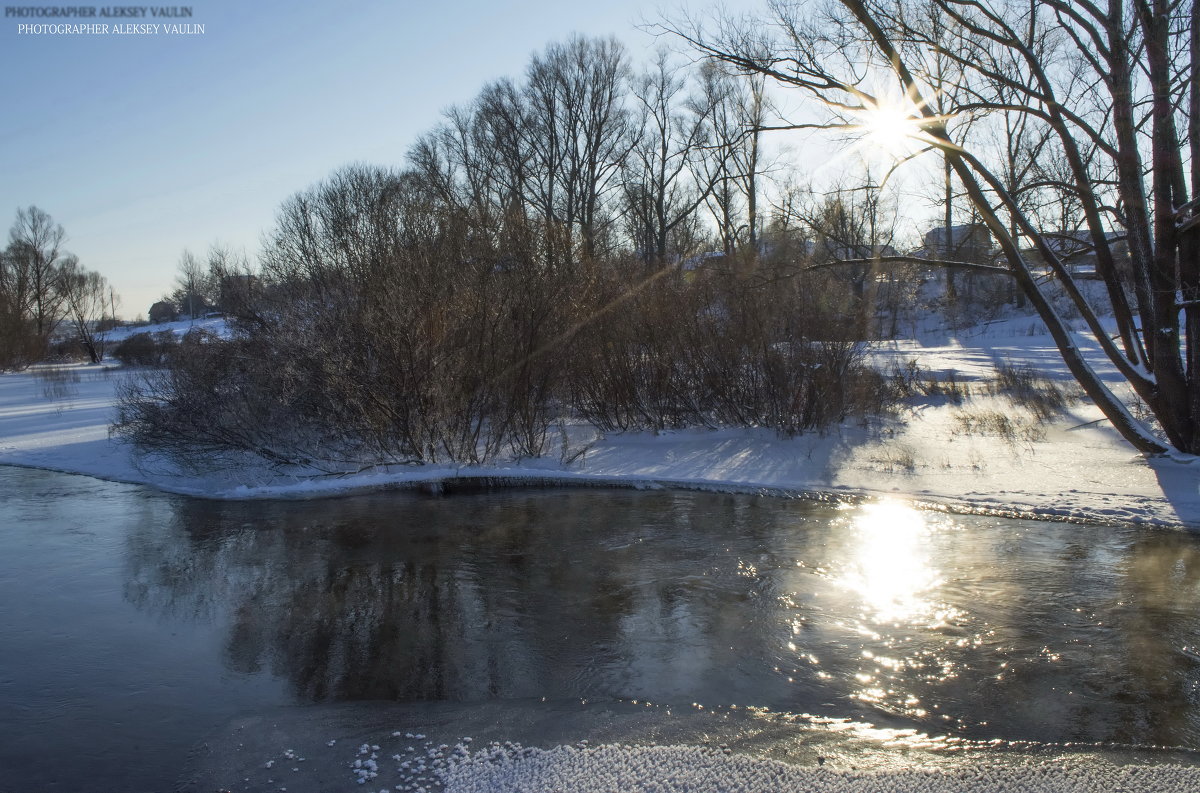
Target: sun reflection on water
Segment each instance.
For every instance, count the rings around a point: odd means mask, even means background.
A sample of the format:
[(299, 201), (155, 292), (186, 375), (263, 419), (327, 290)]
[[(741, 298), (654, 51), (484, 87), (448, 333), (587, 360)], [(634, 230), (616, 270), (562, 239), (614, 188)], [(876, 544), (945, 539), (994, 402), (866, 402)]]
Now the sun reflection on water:
[(868, 617), (877, 624), (923, 624), (931, 628), (944, 622), (947, 615), (929, 595), (943, 582), (929, 559), (928, 539), (931, 531), (922, 512), (899, 502), (883, 501), (862, 506), (853, 520), (852, 529), (855, 533), (855, 557), (850, 559), (841, 583), (861, 595)]
[(972, 683), (984, 669), (989, 676), (1006, 672), (992, 661), (998, 639), (992, 620), (995, 604), (964, 599), (964, 591), (979, 592), (974, 583), (995, 561), (988, 548), (981, 550), (959, 520), (949, 515), (915, 509), (900, 501), (882, 500), (868, 505), (845, 505), (830, 523), (831, 533), (817, 546), (808, 545), (778, 568), (780, 619), (778, 639), (782, 663), (774, 669), (781, 679), (809, 687), (829, 687), (870, 710), (911, 718), (939, 729), (965, 729), (970, 721), (963, 718)]
[(962, 619), (964, 613), (946, 603), (940, 595), (945, 582), (935, 558), (938, 536), (945, 524), (939, 518), (896, 501), (882, 501), (854, 508), (845, 527), (845, 555), (832, 583), (848, 595), (851, 618), (844, 627), (861, 638), (862, 647), (857, 670), (850, 679), (853, 698), (888, 711), (923, 719), (932, 715), (918, 694), (932, 684), (953, 680), (958, 672), (945, 644), (954, 642), (944, 630)]

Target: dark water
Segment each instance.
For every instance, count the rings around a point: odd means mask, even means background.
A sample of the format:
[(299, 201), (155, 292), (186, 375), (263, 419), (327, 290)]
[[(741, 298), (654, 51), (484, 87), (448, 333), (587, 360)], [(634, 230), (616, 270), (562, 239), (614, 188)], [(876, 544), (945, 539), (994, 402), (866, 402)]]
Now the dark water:
[(890, 503), (838, 509), (796, 501), (696, 493), (583, 490), (507, 491), (436, 498), (399, 492), (317, 502), (211, 503), (77, 477), (0, 466), (0, 790), (169, 790), (189, 747), (232, 716), (285, 704), (363, 700), (641, 699), (678, 705), (745, 706), (840, 717), (969, 738), (1151, 744), (1200, 748), (1200, 540), (1175, 532), (928, 514)]

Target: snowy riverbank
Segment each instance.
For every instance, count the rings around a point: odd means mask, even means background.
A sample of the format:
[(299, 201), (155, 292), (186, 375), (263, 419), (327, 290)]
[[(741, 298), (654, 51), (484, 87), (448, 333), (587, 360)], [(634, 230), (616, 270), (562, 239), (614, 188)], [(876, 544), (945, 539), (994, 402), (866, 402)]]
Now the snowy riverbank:
[(644, 793), (784, 793), (938, 793), (968, 790), (979, 793), (1079, 793), (1114, 789), (1140, 793), (1194, 790), (1200, 777), (1193, 753), (1149, 748), (1017, 744), (1001, 741), (981, 743), (924, 736), (912, 730), (880, 729), (846, 720), (763, 713), (745, 709), (712, 711), (624, 702), (578, 703), (509, 701), (478, 704), (442, 703), (363, 703), (288, 709), (234, 720), (199, 749), (182, 788), (189, 793), (225, 789), (251, 793), (349, 791), (420, 793), (550, 793), (557, 791)]
[[(51, 376), (42, 370), (0, 375), (0, 463), (39, 467), (149, 485), (181, 494), (227, 499), (325, 496), (367, 489), (421, 485), (453, 480), (564, 482), (646, 487), (665, 486), (857, 496), (897, 496), (956, 510), (983, 511), (1055, 519), (1135, 522), (1200, 528), (1200, 463), (1189, 458), (1145, 460), (1124, 443), (1088, 402), (1076, 402), (1046, 423), (1037, 423), (1007, 397), (987, 392), (997, 363), (1030, 364), (1064, 385), (1070, 381), (1054, 349), (1033, 320), (1010, 320), (974, 329), (959, 339), (889, 342), (874, 354), (884, 364), (915, 359), (926, 372), (953, 375), (971, 394), (957, 403), (943, 396), (916, 397), (895, 416), (867, 423), (851, 421), (823, 432), (785, 440), (766, 430), (744, 429), (607, 435), (577, 425), (553, 430), (553, 457), (480, 466), (394, 466), (349, 474), (306, 477), (283, 475), (265, 468), (196, 475), (183, 474), (135, 457), (129, 448), (109, 437), (116, 384), (128, 374), (120, 370), (76, 365)], [(979, 419), (997, 415), (1010, 416), (1012, 432), (996, 432)]]

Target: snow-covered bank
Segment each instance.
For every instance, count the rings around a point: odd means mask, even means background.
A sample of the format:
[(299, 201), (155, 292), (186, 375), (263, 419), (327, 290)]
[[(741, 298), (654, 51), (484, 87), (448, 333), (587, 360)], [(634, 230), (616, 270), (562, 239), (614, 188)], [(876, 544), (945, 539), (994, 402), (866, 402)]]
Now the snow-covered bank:
[(188, 791), (234, 790), (248, 793), (353, 791), (426, 793), (535, 793), (557, 791), (644, 793), (712, 793), (809, 791), (815, 793), (937, 793), (969, 790), (975, 793), (1076, 793), (1120, 790), (1141, 793), (1195, 790), (1200, 778), (1194, 753), (1150, 748), (1021, 744), (929, 738), (912, 730), (888, 730), (845, 720), (739, 710), (701, 711), (625, 702), (591, 703), (497, 701), (482, 703), (358, 703), (300, 708), (236, 719), (199, 747), (181, 789)]
[(582, 793), (620, 791), (651, 791), (658, 793), (810, 793), (956, 793), (967, 790), (977, 793), (1074, 793), (1102, 790), (1178, 792), (1194, 790), (1200, 779), (1197, 769), (1168, 765), (1147, 768), (1065, 764), (971, 765), (952, 772), (915, 769), (883, 772), (864, 772), (801, 767), (743, 756), (730, 757), (702, 746), (629, 747), (625, 746), (576, 747), (559, 746), (549, 750), (534, 750), (497, 760), (486, 755), (459, 762), (445, 775), (445, 793), (553, 793), (568, 789)]
[[(458, 481), (613, 484), (645, 487), (678, 486), (710, 489), (905, 497), (951, 509), (1076, 520), (1123, 521), (1200, 528), (1200, 465), (1190, 458), (1145, 460), (1124, 443), (1090, 403), (1076, 402), (1049, 422), (1038, 424), (1004, 396), (991, 395), (983, 387), (999, 362), (1031, 363), (1055, 380), (1070, 381), (1054, 349), (1029, 321), (1012, 321), (989, 327), (965, 339), (893, 342), (876, 353), (882, 364), (916, 359), (927, 372), (953, 373), (973, 394), (959, 403), (943, 397), (919, 397), (896, 417), (866, 423), (849, 422), (826, 432), (785, 439), (768, 430), (746, 429), (601, 436), (584, 427), (568, 427), (549, 446), (567, 455), (482, 466), (394, 466), (341, 475), (289, 476), (265, 468), (198, 475), (183, 474), (135, 458), (130, 449), (108, 436), (116, 385), (123, 372), (80, 365), (52, 375), (41, 369), (0, 376), (0, 463), (40, 467), (150, 485), (177, 493), (224, 499), (323, 496), (359, 490)], [(1011, 417), (1010, 432), (995, 432), (979, 417)]]

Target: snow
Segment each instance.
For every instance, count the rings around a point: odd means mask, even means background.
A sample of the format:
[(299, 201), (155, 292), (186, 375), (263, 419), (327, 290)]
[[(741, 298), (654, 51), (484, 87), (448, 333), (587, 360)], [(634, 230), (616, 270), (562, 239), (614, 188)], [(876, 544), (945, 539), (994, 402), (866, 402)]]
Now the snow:
[[(347, 703), (241, 716), (210, 736), (188, 774), (187, 791), (235, 790), (257, 793), (278, 790), (278, 773), (263, 768), (264, 761), (286, 759), (281, 747), (292, 746), (311, 760), (287, 775), (288, 786), (299, 793), (388, 790), (451, 793), (537, 793), (555, 791), (643, 793), (768, 791), (826, 793), (947, 793), (951, 791), (1057, 793), (1116, 791), (1158, 793), (1200, 789), (1200, 762), (1192, 750), (1110, 744), (1047, 744), (998, 740), (973, 741), (954, 736), (930, 736), (912, 729), (891, 729), (845, 719), (745, 709), (678, 709), (628, 701), (600, 703), (495, 700), (486, 702)], [(405, 748), (401, 731), (419, 726), (430, 731), (429, 739)], [(368, 755), (361, 752), (363, 740), (382, 746), (373, 770), (363, 775)]]
[[(865, 422), (851, 421), (826, 431), (787, 439), (765, 429), (694, 430), (666, 433), (601, 434), (581, 425), (552, 430), (552, 457), (471, 467), (442, 465), (377, 468), (345, 475), (301, 476), (255, 467), (202, 475), (180, 473), (161, 463), (137, 459), (130, 448), (109, 436), (116, 384), (129, 374), (118, 368), (76, 365), (54, 378), (42, 368), (0, 375), (0, 463), (39, 467), (155, 486), (172, 492), (223, 499), (314, 497), (367, 489), (451, 483), (456, 480), (542, 484), (561, 483), (647, 487), (669, 486), (791, 495), (806, 494), (906, 497), (925, 507), (1057, 519), (1139, 523), (1200, 528), (1200, 466), (1195, 458), (1179, 455), (1148, 460), (1132, 451), (1088, 401), (1077, 402), (1046, 424), (1037, 425), (1003, 396), (988, 394), (985, 387), (998, 363), (1029, 364), (1066, 386), (1072, 381), (1048, 336), (1035, 319), (1019, 318), (979, 326), (954, 338), (925, 336), (918, 339), (884, 343), (873, 354), (881, 367), (914, 359), (928, 372), (950, 373), (974, 393), (960, 405), (942, 397), (917, 397), (896, 416)], [(1120, 378), (1099, 354), (1094, 339), (1077, 333), (1076, 342), (1103, 377), (1120, 389)], [(1013, 438), (967, 429), (988, 413), (1008, 417), (1019, 433)], [(560, 459), (564, 439), (569, 453)]]
[(1152, 767), (1029, 763), (1012, 765), (970, 764), (954, 770), (849, 771), (795, 766), (777, 761), (724, 753), (697, 746), (639, 746), (606, 745), (595, 747), (559, 746), (548, 750), (505, 747), (464, 759), (452, 759), (442, 776), (445, 793), (553, 793), (564, 790), (586, 793), (605, 791), (645, 791), (649, 793), (759, 793), (763, 791), (841, 793), (956, 793), (967, 790), (977, 793), (1079, 793), (1102, 790), (1195, 791), (1200, 775), (1196, 769), (1166, 764)]
[(156, 334), (163, 332), (169, 332), (177, 337), (181, 337), (193, 329), (201, 329), (222, 336), (229, 336), (229, 323), (223, 316), (207, 316), (194, 319), (187, 318), (164, 323), (150, 323), (142, 325), (124, 325), (108, 330), (103, 334), (106, 341), (113, 346), (130, 337), (142, 333)]
[[(876, 754), (875, 758), (819, 755), (790, 762), (736, 751), (724, 743), (650, 745), (580, 741), (541, 748), (510, 741), (494, 741), (474, 747), (470, 737), (458, 739), (454, 746), (426, 741), (421, 750), (408, 749), (391, 757), (393, 763), (380, 765), (365, 744), (350, 763), (331, 756), (315, 764), (316, 779), (306, 774), (292, 779), (304, 789), (330, 789), (328, 773), (344, 767), (345, 790), (383, 783), (381, 790), (454, 793), (556, 793), (567, 790), (579, 793), (775, 793), (981, 793), (1088, 793), (1101, 790), (1143, 791), (1161, 793), (1196, 790), (1200, 780), (1200, 767), (1159, 758), (1131, 761), (1118, 753), (1072, 752), (1050, 757), (1038, 752), (977, 748), (969, 756), (948, 750), (940, 755)], [(216, 783), (233, 772), (228, 770), (210, 780)]]

